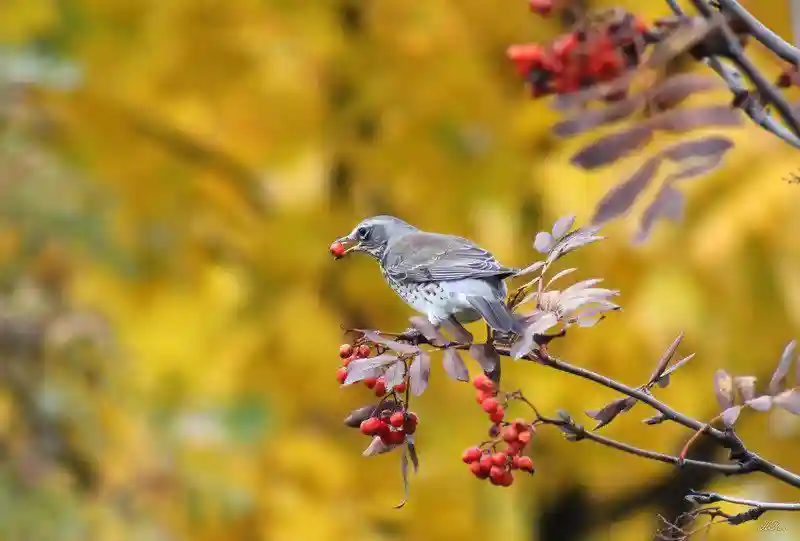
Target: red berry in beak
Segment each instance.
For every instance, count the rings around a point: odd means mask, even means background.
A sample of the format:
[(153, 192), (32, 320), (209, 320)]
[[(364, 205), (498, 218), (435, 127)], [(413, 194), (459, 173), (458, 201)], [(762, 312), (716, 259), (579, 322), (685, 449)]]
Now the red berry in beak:
[(330, 247), (330, 251), (333, 256), (337, 259), (343, 256), (345, 251), (344, 245), (340, 242), (334, 242)]

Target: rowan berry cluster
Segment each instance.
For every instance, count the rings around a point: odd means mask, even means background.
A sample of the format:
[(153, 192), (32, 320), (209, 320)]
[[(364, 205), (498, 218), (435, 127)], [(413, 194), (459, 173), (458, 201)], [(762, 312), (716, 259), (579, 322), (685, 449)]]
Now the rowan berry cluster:
[[(574, 92), (601, 82), (605, 82), (618, 78), (629, 68), (638, 65), (645, 45), (650, 41), (650, 33), (647, 24), (639, 18), (629, 13), (607, 20), (600, 20), (563, 35), (548, 44), (531, 43), (510, 46), (506, 54), (515, 63), (519, 73), (529, 83), (533, 98), (552, 94), (565, 94)], [(532, 0), (530, 4), (533, 11), (542, 15), (548, 15), (554, 6), (552, 0)], [(624, 96), (619, 92), (610, 92), (604, 99), (611, 101)]]
[[(336, 371), (336, 379), (340, 384), (344, 384), (346, 380), (348, 371), (347, 367), (353, 360), (367, 358), (372, 354), (371, 348), (366, 344), (362, 344), (356, 347), (350, 344), (341, 344), (339, 351), (339, 355), (342, 360), (342, 366)], [(380, 377), (369, 377), (362, 380), (365, 386), (370, 389), (374, 390), (376, 396), (381, 397), (387, 394), (385, 378)], [(402, 393), (406, 391), (407, 385), (404, 381), (394, 386), (393, 390), (398, 393)]]
[(492, 484), (500, 486), (509, 486), (514, 482), (513, 470), (534, 473), (532, 458), (521, 455), (534, 433), (534, 426), (522, 419), (517, 419), (512, 422), (503, 421), (505, 411), (498, 398), (499, 392), (494, 383), (483, 374), (473, 378), (473, 385), (476, 389), (476, 399), (493, 423), (490, 433), (494, 439), (463, 451), (462, 460), (470, 466), (471, 473), (480, 479), (488, 479)]
[(385, 445), (398, 445), (405, 442), (406, 436), (411, 435), (415, 432), (419, 420), (417, 415), (413, 412), (405, 410), (394, 410), (388, 407), (384, 407), (383, 409), (379, 406), (374, 414), (360, 424), (360, 429), (363, 434), (370, 436), (378, 436)]

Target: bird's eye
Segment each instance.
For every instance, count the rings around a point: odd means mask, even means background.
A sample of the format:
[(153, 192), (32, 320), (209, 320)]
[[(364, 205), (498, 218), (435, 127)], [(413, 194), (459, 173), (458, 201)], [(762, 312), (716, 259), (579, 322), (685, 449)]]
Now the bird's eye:
[(358, 238), (363, 241), (368, 239), (370, 235), (370, 230), (366, 227), (359, 227), (357, 231)]

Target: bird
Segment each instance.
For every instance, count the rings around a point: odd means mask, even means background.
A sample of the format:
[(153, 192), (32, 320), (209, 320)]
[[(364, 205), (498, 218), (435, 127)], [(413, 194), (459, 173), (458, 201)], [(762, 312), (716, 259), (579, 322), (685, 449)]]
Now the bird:
[(452, 317), (459, 323), (469, 323), (483, 319), (493, 329), (501, 333), (521, 332), (521, 321), (512, 313), (504, 302), (507, 295), (507, 287), (504, 280), (514, 275), (518, 270), (501, 265), (492, 254), (468, 239), (452, 235), (426, 232), (394, 216), (382, 215), (364, 219), (348, 234), (334, 241), (330, 246), (331, 253), (338, 259), (355, 252), (364, 253), (377, 260), (384, 278), (393, 291), (415, 310), (425, 316), (430, 323), (438, 327)]

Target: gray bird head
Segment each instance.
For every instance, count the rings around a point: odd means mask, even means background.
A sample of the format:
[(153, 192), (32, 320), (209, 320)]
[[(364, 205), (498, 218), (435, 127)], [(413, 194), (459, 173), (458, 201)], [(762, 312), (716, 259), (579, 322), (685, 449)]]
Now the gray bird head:
[[(382, 215), (362, 220), (349, 234), (336, 240), (330, 247), (337, 259), (352, 252), (358, 251), (367, 253), (375, 258), (380, 259), (389, 243), (393, 240), (405, 234), (419, 230), (400, 219), (387, 215)], [(334, 247), (337, 243), (341, 243), (345, 249), (340, 253), (334, 252)]]

